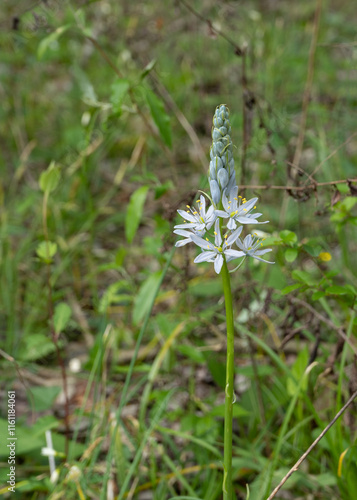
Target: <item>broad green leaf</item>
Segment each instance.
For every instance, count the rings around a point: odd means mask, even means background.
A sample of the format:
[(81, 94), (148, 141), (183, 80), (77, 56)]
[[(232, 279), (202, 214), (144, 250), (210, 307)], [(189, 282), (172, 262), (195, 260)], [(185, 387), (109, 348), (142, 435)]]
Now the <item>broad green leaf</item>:
[(71, 309), (66, 303), (62, 302), (58, 304), (57, 305), (54, 312), (54, 319), (53, 317), (55, 331), (57, 334), (63, 332), (69, 321), (72, 313)]
[(39, 243), (36, 249), (36, 253), (37, 255), (43, 262), (48, 263), (52, 262), (52, 258), (53, 258), (57, 251), (57, 244), (53, 242), (49, 241), (44, 241)]
[(57, 28), (57, 29), (42, 40), (41, 41), (38, 47), (37, 53), (38, 59), (42, 59), (42, 58), (52, 43), (56, 41), (63, 33), (69, 29), (71, 25), (69, 24)]
[(142, 217), (144, 204), (145, 202), (148, 190), (148, 186), (142, 186), (133, 193), (131, 197), (128, 205), (125, 223), (125, 233), (127, 241), (130, 243), (133, 241), (135, 235)]
[(303, 285), (300, 283), (296, 283), (292, 285), (287, 286), (280, 292), (284, 295), (288, 294), (289, 293), (302, 287)]
[(319, 299), (324, 296), (325, 296), (325, 292), (323, 291), (317, 291), (312, 294), (312, 300), (314, 300), (314, 301)]
[(133, 313), (133, 322), (136, 326), (143, 319), (149, 310), (150, 307), (159, 282), (161, 278), (161, 272), (159, 271), (149, 276), (149, 278), (142, 284), (134, 302)]
[(298, 255), (298, 250), (294, 248), (290, 248), (286, 250), (284, 255), (287, 262), (291, 262), (295, 261)]
[(285, 244), (292, 246), (296, 243), (297, 243), (297, 237), (295, 233), (291, 231), (287, 230), (284, 230), (279, 233), (282, 240)]
[(118, 78), (111, 86), (112, 93), (111, 94), (110, 100), (112, 104), (112, 108), (115, 113), (121, 113), (121, 109), (123, 101), (127, 93), (130, 86), (128, 79), (120, 79)]
[(60, 169), (55, 164), (55, 162), (51, 162), (49, 166), (45, 171), (41, 173), (39, 183), (41, 190), (44, 192), (50, 193), (56, 189), (59, 183), (61, 176)]
[(306, 284), (309, 286), (314, 286), (316, 283), (316, 281), (308, 272), (300, 270), (294, 270), (292, 273), (292, 277), (297, 280)]
[(155, 93), (148, 89), (145, 89), (145, 93), (147, 102), (149, 106), (152, 117), (159, 130), (161, 136), (164, 142), (167, 146), (171, 148), (172, 146), (171, 128), (170, 119), (165, 110), (164, 105), (162, 101)]
[(41, 333), (31, 333), (33, 334), (24, 336), (20, 349), (19, 358), (24, 361), (34, 361), (41, 358), (46, 356), (51, 353), (55, 351), (55, 346), (50, 338)]
[(321, 250), (321, 246), (319, 245), (304, 244), (302, 247), (307, 253), (314, 257), (316, 257), (320, 254)]
[(50, 409), (56, 398), (61, 391), (61, 387), (56, 386), (52, 386), (48, 387), (38, 386), (40, 387), (32, 387), (28, 391), (28, 399), (30, 403), (34, 400), (35, 411), (44, 411)]

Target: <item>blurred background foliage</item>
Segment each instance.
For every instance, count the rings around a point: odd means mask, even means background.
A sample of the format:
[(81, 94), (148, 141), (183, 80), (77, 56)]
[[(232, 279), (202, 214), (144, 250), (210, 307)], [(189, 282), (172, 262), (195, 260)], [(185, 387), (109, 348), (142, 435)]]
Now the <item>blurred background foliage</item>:
[[(167, 499), (176, 497), (212, 500), (221, 498), (225, 343), (222, 289), (211, 265), (192, 265), (196, 250), (192, 246), (173, 253), (176, 210), (194, 202), (198, 189), (206, 189), (212, 118), (216, 106), (225, 102), (230, 109), (238, 181), (247, 196), (259, 196), (259, 206), (269, 224), (265, 226), (267, 243), (274, 246), (274, 267), (250, 261), (232, 276), (237, 329), (234, 463), (236, 498), (247, 498), (246, 484), (250, 484), (250, 499), (263, 500), (357, 388), (355, 303), (357, 282), (356, 239), (357, 86), (356, 8), (351, 1), (193, 1), (65, 1), (15, 2), (4, 0), (0, 14), (0, 224), (0, 250), (1, 436), (6, 435), (7, 390), (17, 390), (17, 498), (108, 498)], [(356, 488), (356, 404), (351, 406), (286, 485), (281, 498), (352, 499)], [(52, 432), (59, 478), (51, 483), (47, 457), (41, 455), (46, 430)], [(2, 493), (6, 497), (7, 450), (0, 448)], [(63, 391), (63, 366), (66, 372), (67, 391)]]

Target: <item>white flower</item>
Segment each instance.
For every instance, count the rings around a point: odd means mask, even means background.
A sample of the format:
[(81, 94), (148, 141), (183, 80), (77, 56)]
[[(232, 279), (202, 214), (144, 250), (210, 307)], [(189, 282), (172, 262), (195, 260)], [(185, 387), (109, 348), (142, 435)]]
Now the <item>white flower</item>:
[(225, 237), (225, 241), (223, 242), (220, 229), (219, 220), (217, 219), (215, 223), (215, 245), (208, 241), (196, 235), (191, 235), (192, 241), (204, 250), (201, 254), (196, 257), (194, 261), (195, 263), (206, 262), (214, 262), (214, 268), (216, 273), (219, 274), (223, 266), (224, 258), (228, 261), (244, 256), (246, 252), (233, 250), (229, 247), (238, 239), (243, 227), (241, 226), (228, 237)]
[(260, 261), (272, 264), (275, 262), (270, 262), (259, 257), (273, 250), (271, 249), (262, 249), (258, 250), (258, 248), (263, 246), (262, 242), (265, 239), (259, 239), (257, 234), (255, 232), (254, 235), (248, 235), (244, 238), (243, 243), (239, 238), (235, 240), (237, 245), (245, 255), (252, 257)]
[(175, 245), (177, 247), (182, 246), (192, 241), (190, 238), (191, 234), (202, 236), (212, 227), (217, 217), (213, 206), (210, 206), (206, 213), (206, 199), (201, 194), (199, 203), (198, 212), (187, 205), (188, 211), (178, 210), (178, 212), (187, 222), (183, 224), (176, 225), (174, 228), (174, 233), (185, 237), (185, 239), (177, 241)]
[(216, 210), (216, 215), (223, 218), (229, 218), (227, 226), (228, 229), (234, 230), (237, 226), (236, 222), (243, 224), (261, 224), (266, 223), (269, 221), (259, 222), (256, 219), (262, 215), (261, 213), (252, 214), (251, 211), (256, 208), (255, 204), (259, 198), (253, 198), (248, 201), (240, 196), (238, 196), (238, 186), (234, 186), (227, 195), (227, 188), (224, 192), (222, 198), (222, 203), (225, 210)]
[(193, 232), (181, 229), (175, 229), (173, 232), (176, 234), (184, 237), (184, 239), (180, 240), (178, 240), (175, 244), (176, 247), (180, 247), (192, 242), (191, 236), (195, 235), (202, 236), (205, 234), (205, 230), (199, 231), (195, 231)]

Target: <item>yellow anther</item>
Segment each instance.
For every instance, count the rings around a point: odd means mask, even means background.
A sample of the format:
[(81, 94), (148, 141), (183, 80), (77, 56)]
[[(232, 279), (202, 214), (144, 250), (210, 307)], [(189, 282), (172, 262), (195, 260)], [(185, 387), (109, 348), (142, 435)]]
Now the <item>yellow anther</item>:
[(217, 232), (214, 231), (214, 234), (217, 235)]
[(185, 206), (190, 209), (190, 206), (188, 205)]
[(238, 195), (240, 196), (237, 197), (242, 199), (242, 196)]
[(254, 206), (254, 209), (256, 209), (256, 206)]
[(209, 240), (206, 236), (206, 241), (210, 242), (209, 241)]
[(228, 236), (228, 234), (225, 234), (224, 237), (226, 240)]

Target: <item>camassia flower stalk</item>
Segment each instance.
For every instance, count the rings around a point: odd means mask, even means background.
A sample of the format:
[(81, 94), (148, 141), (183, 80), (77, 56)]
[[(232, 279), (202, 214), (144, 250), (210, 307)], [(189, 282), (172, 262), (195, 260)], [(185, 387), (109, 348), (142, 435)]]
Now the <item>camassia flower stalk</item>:
[(212, 142), (208, 175), (210, 195), (206, 195), (212, 204), (207, 208), (205, 196), (201, 195), (196, 209), (187, 206), (187, 210), (177, 210), (185, 222), (175, 226), (174, 233), (183, 237), (174, 244), (178, 247), (193, 243), (202, 250), (194, 260), (195, 263), (208, 262), (214, 263), (214, 271), (222, 276), (223, 287), (225, 299), (227, 330), (227, 348), (225, 404), (224, 448), (223, 500), (233, 500), (232, 463), (232, 427), (234, 395), (234, 329), (232, 297), (230, 279), (227, 263), (237, 259), (243, 259), (236, 268), (237, 270), (246, 257), (270, 264), (274, 263), (260, 258), (272, 249), (263, 248), (263, 239), (259, 239), (257, 233), (248, 234), (241, 240), (241, 234), (246, 225), (269, 223), (266, 221), (257, 221), (263, 214), (255, 212), (258, 199), (254, 198), (248, 200), (240, 195), (236, 181), (233, 154), (233, 147), (230, 135), (231, 129), (229, 118), (229, 111), (226, 105), (220, 105), (216, 109), (213, 119), (212, 136)]

